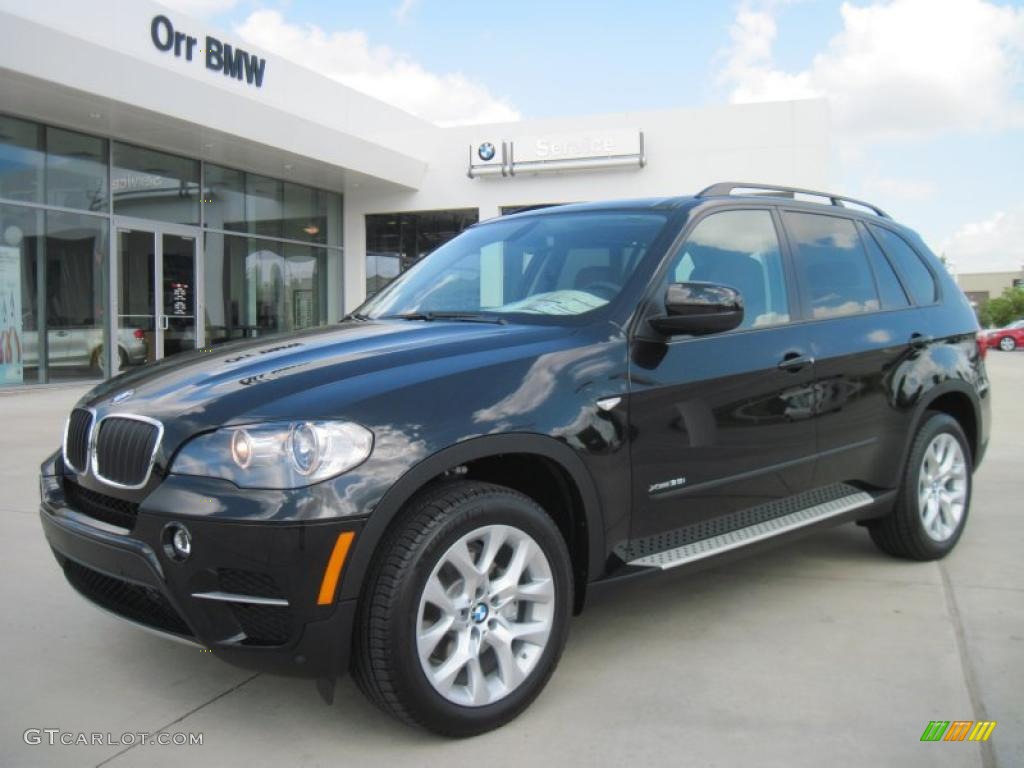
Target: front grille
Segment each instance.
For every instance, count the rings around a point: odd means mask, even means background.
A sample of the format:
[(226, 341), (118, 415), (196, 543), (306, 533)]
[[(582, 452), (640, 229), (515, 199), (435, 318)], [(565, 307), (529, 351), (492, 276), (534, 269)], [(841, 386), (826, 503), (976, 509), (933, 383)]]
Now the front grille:
[(154, 453), (160, 436), (160, 429), (154, 424), (133, 418), (109, 417), (99, 422), (96, 442), (97, 476), (104, 480), (126, 486), (138, 487), (146, 482)]
[(92, 413), (86, 410), (77, 408), (72, 411), (68, 422), (65, 449), (65, 461), (76, 471), (80, 473), (87, 471), (89, 435), (93, 418)]
[(130, 530), (134, 528), (138, 513), (139, 504), (93, 491), (69, 480), (65, 480), (64, 485), (65, 499), (68, 506), (76, 511), (98, 520)]
[(65, 575), (72, 586), (84, 596), (101, 606), (121, 616), (152, 628), (180, 635), (191, 636), (191, 631), (177, 612), (159, 591), (106, 575), (68, 559), (64, 565)]

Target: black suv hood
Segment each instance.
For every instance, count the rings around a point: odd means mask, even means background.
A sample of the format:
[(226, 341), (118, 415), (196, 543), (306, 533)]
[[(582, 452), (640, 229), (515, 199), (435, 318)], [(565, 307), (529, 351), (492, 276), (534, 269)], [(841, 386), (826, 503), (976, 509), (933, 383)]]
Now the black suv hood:
[(172, 445), (192, 434), (224, 425), (275, 419), (351, 417), (351, 407), (363, 399), (418, 380), (423, 383), (521, 354), (515, 350), (529, 344), (533, 355), (548, 342), (571, 335), (571, 329), (548, 326), (466, 322), (389, 320), (385, 321), (350, 321), (326, 328), (198, 350), (118, 376), (92, 390), (79, 403), (106, 412), (123, 412), (153, 417), (163, 421)]

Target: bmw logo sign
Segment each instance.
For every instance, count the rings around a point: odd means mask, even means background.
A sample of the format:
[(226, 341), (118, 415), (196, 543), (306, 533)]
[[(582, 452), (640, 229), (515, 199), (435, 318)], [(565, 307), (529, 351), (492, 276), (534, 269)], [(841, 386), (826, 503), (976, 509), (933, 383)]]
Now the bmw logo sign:
[(494, 144), (490, 142), (483, 142), (478, 149), (478, 155), (481, 160), (485, 162), (491, 161), (495, 156), (496, 150)]

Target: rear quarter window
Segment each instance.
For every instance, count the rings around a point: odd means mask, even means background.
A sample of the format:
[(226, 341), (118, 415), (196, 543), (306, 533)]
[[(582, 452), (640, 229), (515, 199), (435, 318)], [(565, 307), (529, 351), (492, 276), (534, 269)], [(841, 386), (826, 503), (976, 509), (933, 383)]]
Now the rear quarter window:
[(869, 229), (895, 264), (903, 279), (905, 285), (917, 305), (929, 305), (938, 300), (938, 289), (934, 276), (917, 253), (903, 237), (886, 228), (869, 225)]
[(795, 250), (794, 257), (800, 290), (808, 314), (814, 319), (824, 319), (875, 311), (881, 308), (873, 274), (859, 234), (853, 220), (823, 214), (786, 211), (783, 215), (785, 226)]

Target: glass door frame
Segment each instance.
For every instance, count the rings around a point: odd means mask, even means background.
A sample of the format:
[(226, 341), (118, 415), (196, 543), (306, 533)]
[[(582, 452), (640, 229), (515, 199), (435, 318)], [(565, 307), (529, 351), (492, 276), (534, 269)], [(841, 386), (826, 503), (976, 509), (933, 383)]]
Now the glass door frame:
[(116, 215), (112, 219), (109, 241), (109, 317), (111, 342), (104, 351), (107, 357), (107, 371), (117, 372), (117, 342), (119, 338), (120, 316), (120, 232), (124, 230), (149, 233), (153, 236), (154, 250), (154, 320), (155, 360), (164, 358), (164, 326), (168, 316), (163, 305), (164, 274), (163, 265), (163, 235), (172, 235), (192, 239), (194, 244), (194, 275), (193, 326), (196, 349), (205, 346), (205, 297), (202, 231), (200, 227)]

